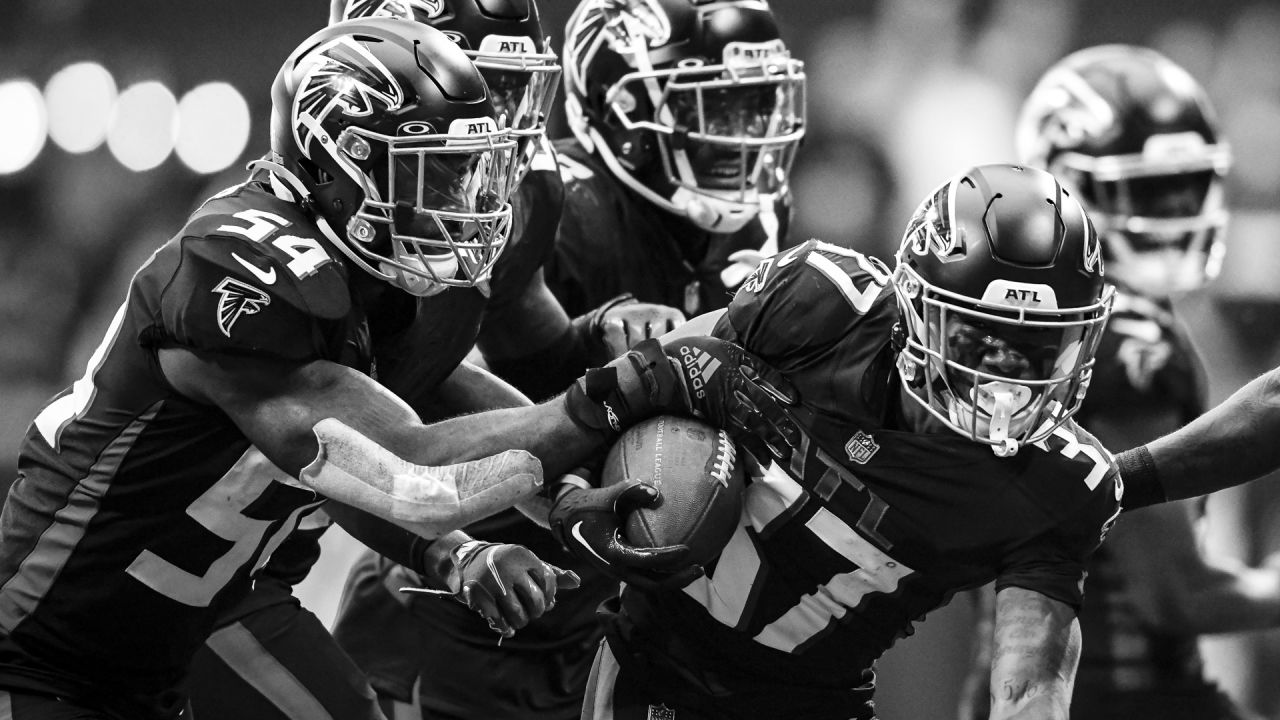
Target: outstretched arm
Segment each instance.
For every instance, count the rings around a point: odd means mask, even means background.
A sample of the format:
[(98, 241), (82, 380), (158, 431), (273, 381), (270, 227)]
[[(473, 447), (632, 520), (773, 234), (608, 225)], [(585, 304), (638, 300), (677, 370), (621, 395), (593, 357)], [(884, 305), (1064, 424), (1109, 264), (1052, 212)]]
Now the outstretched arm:
[(1036, 592), (1016, 587), (1008, 587), (997, 593), (991, 683), (991, 720), (1067, 720), (1073, 686), (1081, 648), (1081, 634), (1074, 610), (1069, 606)]
[[(540, 489), (543, 471), (561, 474), (602, 444), (603, 439), (574, 425), (559, 402), (467, 416), (429, 426), (421, 423), (410, 407), (371, 379), (349, 368), (321, 360), (304, 364), (194, 353), (181, 348), (160, 351), (162, 371), (177, 390), (191, 399), (219, 407), (276, 466), (332, 497), (430, 538), (505, 508)], [(478, 465), (454, 465), (475, 460)]]
[(547, 287), (540, 269), (519, 297), (511, 302), (488, 308), (477, 342), (488, 367), (532, 398), (543, 399), (562, 391), (586, 369), (606, 363), (646, 338), (659, 336), (683, 322), (683, 314), (671, 307), (638, 302), (629, 295), (619, 296), (572, 320)]
[(1187, 499), (1245, 483), (1280, 468), (1280, 367), (1258, 377), (1238, 390), (1225, 401), (1179, 430), (1140, 447), (1122, 453), (1117, 457), (1125, 487), (1124, 508), (1130, 510), (1170, 500)]

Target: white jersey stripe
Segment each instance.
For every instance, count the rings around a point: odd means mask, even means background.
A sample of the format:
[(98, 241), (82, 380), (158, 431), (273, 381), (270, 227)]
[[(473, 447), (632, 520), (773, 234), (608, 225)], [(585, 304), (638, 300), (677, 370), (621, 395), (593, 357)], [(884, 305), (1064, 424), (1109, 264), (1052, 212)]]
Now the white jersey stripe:
[(100, 504), (119, 468), (139, 437), (159, 411), (162, 403), (157, 403), (127, 426), (104, 450), (84, 478), (72, 488), (66, 502), (53, 516), (52, 523), (41, 535), (17, 572), (0, 587), (0, 628), (12, 632), (17, 625), (34, 611), (56, 580), (83, 537), (87, 527), (99, 510)]

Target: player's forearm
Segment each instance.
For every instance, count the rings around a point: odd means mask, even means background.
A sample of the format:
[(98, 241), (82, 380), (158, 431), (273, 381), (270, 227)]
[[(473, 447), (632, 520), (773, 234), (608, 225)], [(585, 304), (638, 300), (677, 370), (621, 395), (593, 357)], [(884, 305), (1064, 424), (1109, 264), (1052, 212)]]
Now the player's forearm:
[[(1195, 497), (1253, 480), (1280, 467), (1280, 368), (1276, 368), (1251, 381), (1219, 405), (1179, 430), (1139, 448), (1123, 453), (1119, 459), (1126, 488), (1125, 509), (1132, 509), (1157, 502)], [(1149, 464), (1143, 462), (1144, 447), (1150, 458)]]
[(477, 344), (491, 370), (531, 398), (542, 400), (560, 392), (592, 365), (587, 346), (587, 334), (566, 313), (538, 275), (521, 297), (509, 305), (490, 312), (481, 329)]
[(1055, 719), (1066, 720), (1069, 715), (1069, 703), (1079, 656), (1081, 642), (1079, 626), (1071, 607), (1037, 593), (1019, 588), (1007, 588), (998, 593), (994, 636), (995, 646), (992, 659), (991, 718), (1004, 720)]
[(603, 445), (603, 439), (575, 424), (566, 413), (562, 399), (558, 397), (538, 405), (497, 410), (449, 419), (426, 427), (431, 443), (447, 449), (454, 461), (481, 457), (510, 449), (520, 449), (530, 453), (541, 461), (543, 478), (556, 478), (571, 469)]

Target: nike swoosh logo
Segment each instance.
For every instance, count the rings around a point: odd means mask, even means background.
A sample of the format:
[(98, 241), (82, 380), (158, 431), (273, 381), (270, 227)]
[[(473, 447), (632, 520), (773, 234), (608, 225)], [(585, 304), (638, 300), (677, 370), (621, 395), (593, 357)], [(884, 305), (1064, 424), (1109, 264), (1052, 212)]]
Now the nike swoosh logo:
[(271, 285), (275, 283), (276, 279), (276, 271), (274, 267), (264, 271), (238, 255), (232, 251), (231, 256), (259, 280), (267, 285)]
[(778, 260), (777, 265), (778, 268), (784, 267), (795, 261), (801, 253), (804, 247), (799, 247), (789, 252)]
[(603, 563), (609, 566), (609, 562), (599, 555), (587, 541), (583, 536), (580, 531), (583, 521), (578, 521), (571, 527), (571, 535), (589, 552)]

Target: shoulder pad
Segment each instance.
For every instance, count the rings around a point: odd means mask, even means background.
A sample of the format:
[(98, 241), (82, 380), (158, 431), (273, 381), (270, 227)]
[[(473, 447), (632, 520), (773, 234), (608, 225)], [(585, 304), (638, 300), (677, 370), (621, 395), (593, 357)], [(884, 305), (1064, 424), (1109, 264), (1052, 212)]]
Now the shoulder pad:
[(887, 331), (895, 320), (889, 271), (880, 260), (816, 240), (812, 240), (764, 260), (743, 283), (728, 307), (727, 319), (747, 347), (767, 358), (777, 358), (798, 353), (810, 355), (847, 337), (855, 328), (878, 334)]
[(344, 268), (330, 257), (304, 216), (246, 208), (238, 210), (224, 197), (200, 209), (171, 248), (179, 254), (173, 276), (162, 292), (160, 306), (163, 331), (176, 343), (198, 349), (238, 353), (251, 353), (298, 360), (328, 356), (326, 343), (335, 327), (343, 324), (353, 309)]

